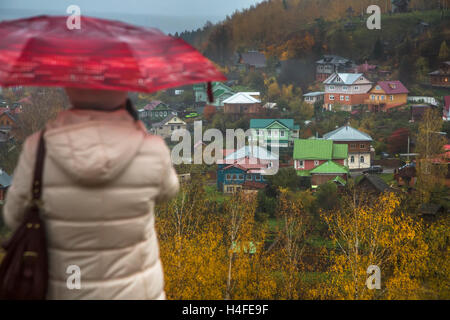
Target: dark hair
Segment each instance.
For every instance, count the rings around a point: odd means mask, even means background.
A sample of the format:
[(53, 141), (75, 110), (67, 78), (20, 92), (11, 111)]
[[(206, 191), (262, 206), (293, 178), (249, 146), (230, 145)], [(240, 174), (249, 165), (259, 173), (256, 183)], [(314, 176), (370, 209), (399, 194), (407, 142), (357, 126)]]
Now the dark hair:
[(132, 116), (135, 121), (139, 120), (139, 118), (138, 113), (130, 99), (128, 98), (126, 102), (126, 109), (131, 116)]

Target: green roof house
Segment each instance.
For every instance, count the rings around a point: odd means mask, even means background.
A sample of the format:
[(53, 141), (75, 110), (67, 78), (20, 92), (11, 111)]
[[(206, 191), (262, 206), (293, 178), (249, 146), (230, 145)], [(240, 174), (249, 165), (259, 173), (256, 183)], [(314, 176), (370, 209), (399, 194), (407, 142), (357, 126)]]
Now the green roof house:
[(347, 166), (348, 150), (348, 146), (345, 144), (337, 144), (330, 140), (312, 139), (296, 139), (294, 142), (294, 153), (293, 151), (294, 166), (299, 176), (311, 177), (311, 186), (317, 186), (329, 181), (333, 181), (339, 176), (339, 182), (347, 180), (349, 170)]
[(250, 139), (252, 143), (260, 145), (264, 147), (285, 147), (292, 146), (295, 138), (298, 138), (299, 134), (299, 125), (295, 125), (293, 119), (250, 119), (250, 129), (253, 129)]
[[(223, 107), (223, 101), (235, 94), (235, 93), (232, 89), (223, 83), (219, 82), (212, 82), (212, 89), (214, 97), (214, 101), (211, 105), (218, 107)], [(199, 84), (194, 84), (193, 88), (195, 95), (195, 102), (201, 102), (208, 103), (206, 83), (201, 83)]]

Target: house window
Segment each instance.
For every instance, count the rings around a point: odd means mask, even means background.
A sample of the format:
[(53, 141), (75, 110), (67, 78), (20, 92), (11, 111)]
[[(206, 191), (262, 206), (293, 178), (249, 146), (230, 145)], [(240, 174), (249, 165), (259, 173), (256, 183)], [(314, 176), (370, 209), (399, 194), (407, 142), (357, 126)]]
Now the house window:
[(233, 180), (237, 180), (237, 175), (235, 173), (233, 176)]
[(317, 160), (314, 161), (314, 166), (318, 166), (319, 165), (319, 161)]
[(381, 90), (381, 88), (378, 84), (376, 87), (376, 90)]
[(304, 168), (304, 161), (303, 160), (299, 160), (298, 163), (299, 168)]
[(342, 94), (340, 97), (341, 102), (342, 101), (344, 101), (344, 96)]
[(229, 174), (227, 174), (226, 177), (227, 180), (231, 180), (231, 175)]
[(272, 132), (269, 128), (268, 132), (268, 136), (271, 136), (272, 134)]
[(360, 162), (363, 163), (364, 163), (364, 156), (361, 156), (360, 158)]
[(173, 131), (175, 126), (173, 125), (171, 125), (171, 130)]
[(356, 144), (351, 144), (350, 147), (352, 148), (356, 148)]
[(371, 95), (371, 99), (374, 100), (375, 100), (375, 95)]
[(329, 90), (335, 90), (335, 86), (329, 86)]
[(239, 174), (238, 179), (240, 180), (244, 180), (244, 175), (243, 174)]
[(392, 101), (394, 100), (394, 96), (392, 94), (390, 97), (391, 102)]
[(162, 126), (158, 128), (161, 130), (164, 128)]
[(232, 187), (227, 187), (226, 191), (227, 189), (227, 193), (233, 193), (234, 188)]
[(349, 101), (349, 96), (346, 96), (345, 100), (348, 101)]
[(360, 144), (360, 149), (364, 149), (365, 147), (365, 145), (364, 144)]
[(354, 89), (356, 91), (360, 90), (359, 89), (359, 86), (355, 86)]
[(281, 137), (284, 137), (285, 135), (285, 131), (281, 131), (280, 134)]
[(261, 179), (262, 178), (258, 175), (255, 176), (255, 181), (260, 181)]
[(355, 161), (354, 156), (351, 156), (350, 161), (350, 163), (354, 163)]
[(256, 135), (259, 136), (260, 134), (260, 130), (256, 130)]
[(334, 100), (334, 95), (329, 95), (329, 100)]
[(247, 174), (246, 176), (246, 180), (251, 181), (252, 179), (252, 175), (251, 174)]
[(381, 97), (381, 100), (384, 100), (385, 98), (385, 96), (383, 94)]
[(349, 90), (348, 89), (348, 87), (347, 86), (343, 86), (342, 90), (343, 89), (345, 91)]

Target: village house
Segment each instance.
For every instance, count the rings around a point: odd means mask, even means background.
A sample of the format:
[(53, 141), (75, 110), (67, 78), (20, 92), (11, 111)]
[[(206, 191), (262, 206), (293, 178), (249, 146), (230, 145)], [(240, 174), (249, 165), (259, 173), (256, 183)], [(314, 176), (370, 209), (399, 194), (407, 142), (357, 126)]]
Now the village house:
[(309, 104), (314, 104), (317, 102), (322, 102), (323, 105), (324, 95), (326, 93), (322, 92), (310, 92), (303, 95), (304, 99), (305, 102)]
[(429, 74), (430, 82), (432, 86), (439, 87), (449, 88), (450, 86), (450, 61), (446, 61), (441, 63), (439, 69), (430, 73)]
[(332, 74), (337, 73), (353, 72), (356, 66), (353, 61), (345, 58), (334, 55), (324, 55), (322, 59), (316, 61), (316, 81), (324, 81), (329, 78)]
[(241, 70), (254, 70), (264, 68), (266, 67), (266, 58), (264, 54), (259, 52), (255, 50), (249, 50), (248, 52), (244, 53), (236, 53), (235, 56), (235, 60), (237, 67)]
[(278, 156), (272, 153), (266, 149), (258, 146), (245, 146), (236, 151), (229, 152), (228, 150), (224, 150), (224, 159), (217, 161), (218, 168), (217, 173), (217, 186), (218, 190), (227, 193), (234, 193), (243, 190), (246, 192), (253, 192), (265, 188), (267, 184), (267, 180), (264, 178), (264, 174), (273, 166), (275, 161), (278, 161)]
[(299, 125), (295, 125), (293, 119), (250, 119), (250, 129), (253, 129), (251, 137), (249, 139), (249, 143), (253, 144), (257, 144), (263, 147), (268, 147), (269, 149), (273, 147), (284, 148), (293, 145), (293, 140), (299, 137)]
[(401, 106), (406, 105), (408, 101), (408, 96), (409, 90), (399, 81), (379, 81), (369, 92), (369, 97), (364, 103), (368, 105), (370, 110), (374, 112), (383, 111), (388, 111), (394, 108)]
[[(229, 87), (221, 82), (212, 82), (212, 90), (214, 98), (214, 103), (210, 104), (216, 107), (223, 107), (223, 101), (230, 97), (236, 93)], [(208, 103), (207, 90), (206, 85), (203, 83), (199, 84), (194, 84), (193, 88), (195, 96), (195, 102), (198, 103), (204, 103), (204, 104)]]
[(298, 175), (311, 178), (311, 184), (313, 188), (326, 182), (335, 180), (337, 176), (339, 181), (347, 181), (348, 175), (347, 161), (348, 155), (348, 149), (347, 145), (341, 144), (337, 144), (330, 140), (314, 139), (296, 139), (294, 142), (294, 150), (293, 154), (294, 162), (294, 167)]
[(176, 115), (176, 111), (172, 110), (168, 105), (161, 101), (157, 100), (151, 102), (142, 108), (139, 113), (140, 118), (144, 119), (148, 119), (151, 122), (155, 122), (160, 121), (164, 119), (168, 116), (171, 115)]
[(0, 131), (6, 132), (10, 132), (12, 128), (13, 128), (17, 121), (17, 115), (16, 115), (12, 113), (8, 110), (2, 112), (0, 109)]
[(259, 115), (263, 113), (263, 109), (261, 105), (260, 94), (259, 92), (240, 92), (235, 94), (227, 99), (223, 101), (224, 107), (224, 112), (226, 115), (230, 115), (237, 119), (243, 116), (252, 116)]
[(371, 164), (371, 144), (373, 140), (369, 135), (365, 133), (346, 125), (324, 135), (323, 138), (325, 140), (330, 140), (337, 144), (344, 144), (348, 145), (348, 159), (347, 163), (350, 170), (362, 169), (369, 168)]
[(153, 123), (152, 126), (151, 132), (154, 134), (162, 136), (164, 138), (169, 138), (175, 130), (181, 129), (185, 129), (187, 128), (187, 124), (179, 117), (175, 115), (171, 114), (161, 121), (157, 123)]
[(382, 179), (377, 175), (363, 175), (363, 177), (358, 181), (357, 185), (359, 190), (363, 192), (364, 195), (372, 195), (377, 196), (382, 193), (387, 192), (394, 192), (394, 190)]
[(334, 73), (324, 81), (325, 89), (324, 108), (331, 111), (337, 106), (341, 107), (342, 111), (346, 111), (351, 112), (353, 106), (363, 104), (368, 97), (368, 93), (372, 87), (372, 83), (361, 73)]

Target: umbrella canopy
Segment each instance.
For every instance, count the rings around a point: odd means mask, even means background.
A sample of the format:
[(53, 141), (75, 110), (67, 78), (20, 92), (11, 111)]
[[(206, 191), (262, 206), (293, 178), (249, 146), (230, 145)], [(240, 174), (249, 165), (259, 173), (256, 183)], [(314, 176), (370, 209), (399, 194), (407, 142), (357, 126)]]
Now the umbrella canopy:
[(227, 78), (206, 58), (183, 40), (168, 36), (156, 29), (139, 27), (121, 22), (83, 16), (81, 18), (81, 29), (69, 30), (66, 25), (67, 16), (40, 16), (30, 18), (0, 22), (0, 86), (28, 85), (33, 86), (52, 86), (149, 92), (201, 82), (223, 81)]

